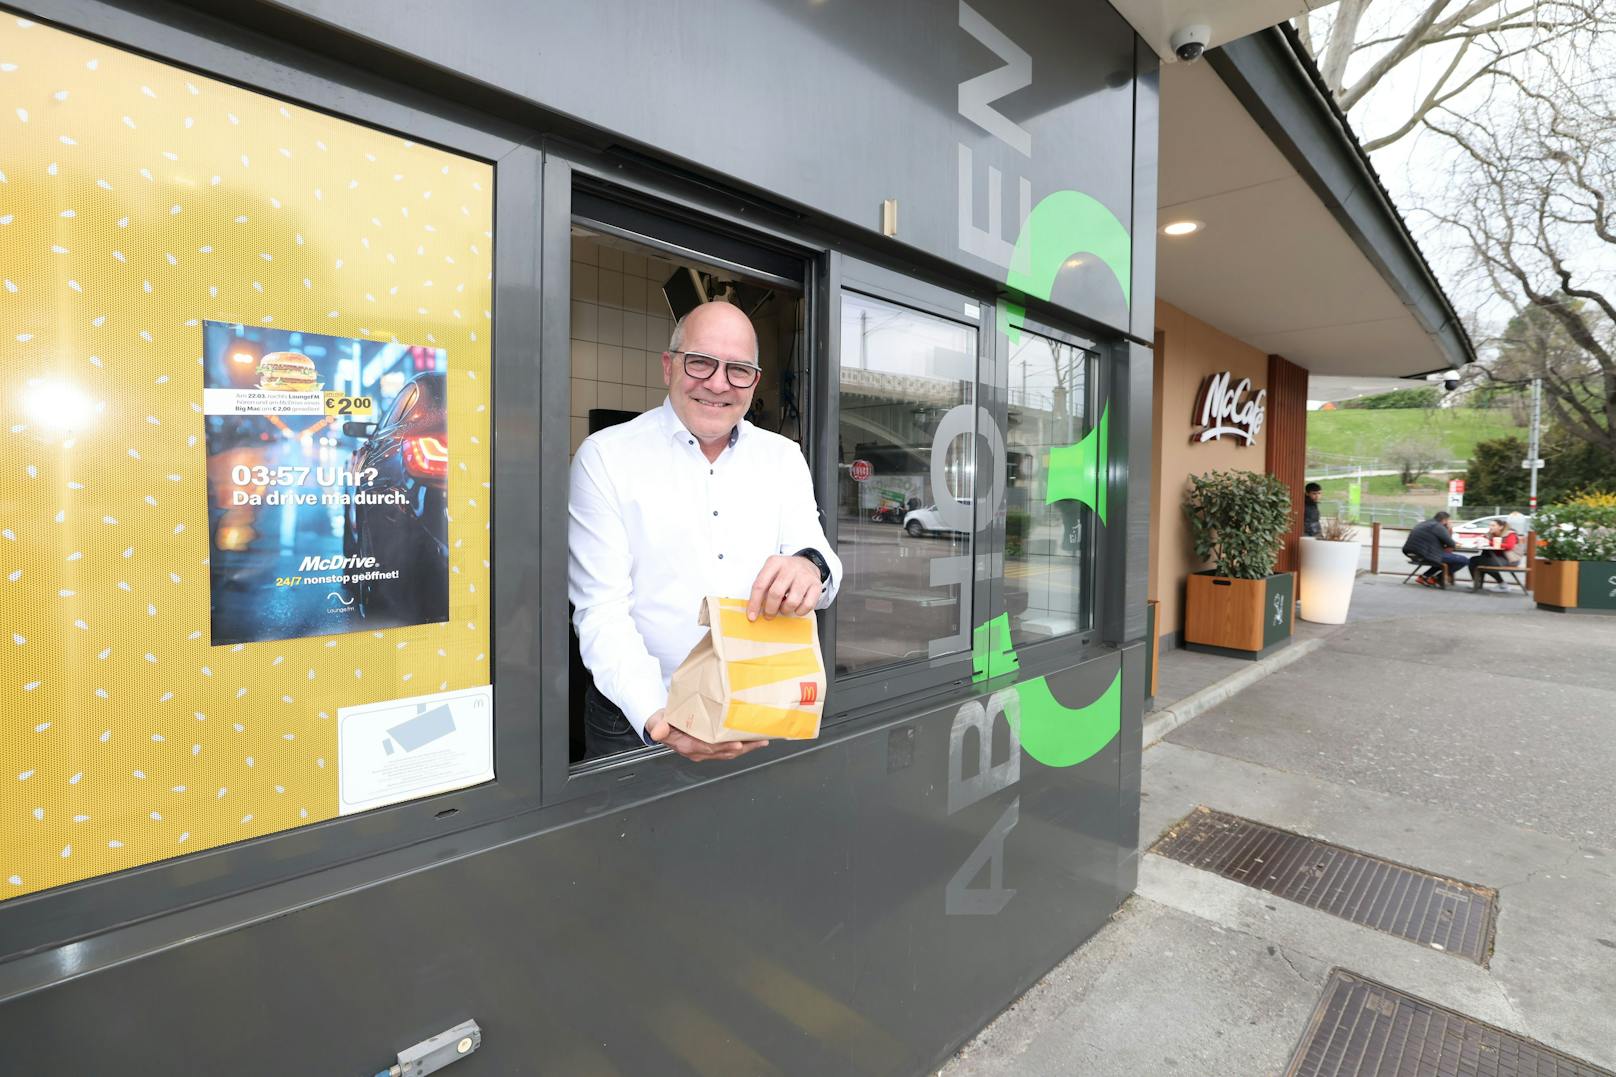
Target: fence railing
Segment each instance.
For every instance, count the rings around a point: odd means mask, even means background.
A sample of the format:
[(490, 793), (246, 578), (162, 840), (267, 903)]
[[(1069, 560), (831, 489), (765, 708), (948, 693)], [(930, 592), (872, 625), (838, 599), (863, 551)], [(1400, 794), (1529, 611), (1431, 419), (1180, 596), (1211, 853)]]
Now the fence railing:
[[(1378, 522), (1389, 525), (1410, 527), (1430, 517), (1429, 511), (1417, 507), (1397, 506), (1381, 506), (1370, 503), (1360, 504), (1357, 521), (1365, 525)], [(1339, 500), (1321, 500), (1319, 504), (1321, 515), (1348, 519), (1349, 503)]]
[[(1378, 522), (1391, 526), (1411, 526), (1431, 517), (1439, 509), (1405, 505), (1381, 505), (1366, 501), (1358, 509), (1358, 523), (1367, 524)], [(1491, 516), (1501, 516), (1519, 513), (1528, 517), (1532, 514), (1527, 506), (1490, 504), (1486, 505), (1468, 504), (1460, 508), (1447, 510), (1455, 520), (1461, 522)], [(1322, 515), (1349, 519), (1349, 504), (1339, 499), (1322, 499), (1319, 504)]]

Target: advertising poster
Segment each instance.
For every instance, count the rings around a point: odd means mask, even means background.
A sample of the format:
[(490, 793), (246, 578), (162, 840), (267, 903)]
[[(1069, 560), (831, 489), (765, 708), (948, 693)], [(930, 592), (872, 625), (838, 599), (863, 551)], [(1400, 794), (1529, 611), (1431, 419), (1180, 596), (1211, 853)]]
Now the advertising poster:
[(204, 323), (204, 389), (211, 554), (211, 623), (214, 646), (442, 622), (448, 617), (448, 476), (447, 363), (446, 350), (210, 321)]

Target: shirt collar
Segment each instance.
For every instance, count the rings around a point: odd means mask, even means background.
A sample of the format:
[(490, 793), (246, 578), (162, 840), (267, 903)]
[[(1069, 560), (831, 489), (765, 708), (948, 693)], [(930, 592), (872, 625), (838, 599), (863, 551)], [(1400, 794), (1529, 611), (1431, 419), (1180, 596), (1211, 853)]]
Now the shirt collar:
[[(662, 427), (670, 439), (691, 439), (695, 436), (689, 432), (677, 415), (672, 406), (671, 397), (665, 397), (660, 410), (660, 419)], [(727, 444), (727, 448), (734, 449), (742, 434), (743, 428), (751, 425), (743, 418), (730, 432)]]

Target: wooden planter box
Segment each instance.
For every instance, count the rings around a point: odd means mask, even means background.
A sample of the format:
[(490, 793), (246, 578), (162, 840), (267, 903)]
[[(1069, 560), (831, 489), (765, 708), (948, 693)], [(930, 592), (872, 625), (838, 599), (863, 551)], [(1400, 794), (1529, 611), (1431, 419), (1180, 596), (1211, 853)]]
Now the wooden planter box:
[(1534, 567), (1533, 596), (1539, 608), (1559, 612), (1616, 614), (1616, 562), (1589, 561), (1585, 562), (1538, 560)]
[(1234, 579), (1204, 572), (1191, 575), (1187, 582), (1184, 640), (1187, 649), (1243, 658), (1257, 659), (1288, 643), (1293, 631), (1294, 577), (1292, 573), (1281, 573), (1255, 580)]

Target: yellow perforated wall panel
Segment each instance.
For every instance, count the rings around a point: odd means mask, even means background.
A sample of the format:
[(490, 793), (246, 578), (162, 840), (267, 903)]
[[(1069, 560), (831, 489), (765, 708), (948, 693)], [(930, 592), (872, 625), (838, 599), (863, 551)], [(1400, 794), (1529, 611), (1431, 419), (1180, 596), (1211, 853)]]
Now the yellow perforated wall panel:
[[(44, 26), (0, 15), (0, 416), (7, 438), (0, 460), (0, 711), (0, 899), (330, 818), (336, 814), (336, 715), (339, 707), (488, 683), (490, 290), (493, 171), (490, 166), (206, 78)], [(202, 408), (202, 321), (208, 319), (447, 349), (449, 378), (450, 621), (387, 631), (213, 647), (209, 639), (208, 497)]]

